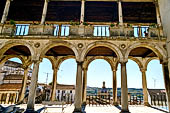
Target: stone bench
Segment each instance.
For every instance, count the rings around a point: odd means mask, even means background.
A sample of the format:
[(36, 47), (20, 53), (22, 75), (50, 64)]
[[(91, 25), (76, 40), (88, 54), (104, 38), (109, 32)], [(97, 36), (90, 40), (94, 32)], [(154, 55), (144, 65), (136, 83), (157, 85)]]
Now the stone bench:
[[(48, 108), (61, 108), (62, 109), (62, 113), (64, 113), (64, 108), (66, 108), (65, 104), (66, 106), (66, 102), (62, 102), (52, 101), (42, 101), (42, 103), (44, 106), (44, 113), (47, 109)], [(54, 105), (62, 105), (60, 106), (52, 106)]]

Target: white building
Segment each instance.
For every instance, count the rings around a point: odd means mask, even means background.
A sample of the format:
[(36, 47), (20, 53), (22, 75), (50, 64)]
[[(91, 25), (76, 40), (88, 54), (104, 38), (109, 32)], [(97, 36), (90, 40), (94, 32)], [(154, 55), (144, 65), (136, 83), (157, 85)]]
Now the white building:
[(57, 84), (56, 89), (56, 100), (59, 101), (67, 101), (65, 102), (73, 103), (74, 102), (75, 92), (75, 86), (73, 85), (67, 85), (61, 84)]

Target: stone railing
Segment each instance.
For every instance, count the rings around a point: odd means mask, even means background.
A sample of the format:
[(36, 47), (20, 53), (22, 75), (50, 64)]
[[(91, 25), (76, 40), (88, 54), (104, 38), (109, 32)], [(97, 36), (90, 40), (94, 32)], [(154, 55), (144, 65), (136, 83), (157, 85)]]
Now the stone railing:
[[(21, 31), (18, 31), (18, 27), (14, 26), (16, 25), (0, 24), (0, 35), (15, 36), (21, 36), (20, 33), (20, 32), (24, 31), (25, 32), (27, 32), (26, 35), (31, 36), (38, 36), (36, 35), (45, 36), (61, 36), (71, 38), (78, 38), (82, 37), (84, 38), (107, 37), (111, 37), (111, 38), (115, 37), (136, 38), (141, 38), (156, 39), (160, 39), (165, 38), (163, 35), (163, 30), (160, 28), (148, 28), (146, 36), (140, 35), (143, 33), (138, 33), (138, 36), (136, 37), (134, 36), (135, 32), (134, 28), (132, 27), (124, 27), (118, 26), (110, 27), (109, 25), (90, 25), (86, 26), (82, 25), (67, 25), (68, 29), (64, 31), (62, 29), (61, 25), (57, 27), (53, 25), (27, 25), (28, 28), (25, 30), (25, 24), (23, 29), (22, 30), (22, 25), (18, 25), (16, 26), (21, 26), (20, 29)], [(100, 33), (101, 35), (94, 36), (96, 32), (104, 32), (105, 34), (106, 35), (102, 35), (102, 33)], [(69, 35), (61, 35), (61, 32), (68, 32)], [(103, 30), (102, 27), (106, 27), (107, 26), (107, 29)], [(95, 29), (97, 29), (97, 30), (95, 33)], [(137, 31), (140, 32), (140, 31), (141, 30)], [(56, 34), (53, 33), (56, 32)], [(106, 34), (107, 31), (107, 36)], [(98, 29), (99, 27), (99, 31)]]

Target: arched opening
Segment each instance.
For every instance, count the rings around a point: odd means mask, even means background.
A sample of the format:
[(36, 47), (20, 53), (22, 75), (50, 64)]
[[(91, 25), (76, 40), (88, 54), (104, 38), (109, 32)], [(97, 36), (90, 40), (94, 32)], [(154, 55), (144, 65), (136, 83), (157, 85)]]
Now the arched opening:
[[(149, 104), (151, 104), (151, 103), (149, 103), (150, 101), (149, 99), (150, 99), (150, 97), (152, 97), (152, 93), (151, 93), (151, 90), (148, 89), (148, 85), (149, 85), (152, 83), (151, 80), (148, 80), (148, 78), (146, 78), (151, 75), (151, 73), (154, 73), (156, 70), (152, 70), (154, 67), (155, 69), (157, 68), (159, 70), (161, 71), (162, 70), (162, 68), (161, 69), (159, 65), (152, 65), (152, 69), (149, 69), (150, 72), (148, 73), (148, 70), (147, 70), (147, 63), (148, 63), (148, 61), (150, 61), (150, 59), (162, 59), (162, 56), (157, 49), (154, 48), (154, 49), (152, 47), (137, 47), (131, 50), (129, 54), (129, 58), (135, 59), (135, 58), (139, 60), (139, 62), (135, 62), (138, 63), (139, 67), (140, 67), (140, 71), (141, 71), (141, 73), (138, 73), (138, 75), (141, 75), (142, 72), (142, 77), (139, 77), (142, 78), (142, 88), (143, 88), (143, 102), (144, 102), (144, 105), (148, 106)], [(135, 72), (137, 69), (134, 69), (135, 68), (134, 66), (130, 66), (133, 67), (133, 73), (132, 74), (134, 74), (138, 72)], [(137, 81), (139, 78), (135, 77), (134, 78), (131, 78), (132, 80)], [(135, 82), (134, 86), (137, 86), (138, 84), (135, 84), (139, 82)], [(139, 96), (136, 97), (139, 98)], [(151, 70), (153, 71), (151, 72)], [(128, 82), (131, 83), (131, 82)], [(147, 81), (149, 81), (147, 82)], [(138, 68), (139, 69), (139, 68)], [(139, 72), (139, 71), (138, 71)], [(154, 91), (155, 92), (155, 91)], [(140, 103), (141, 103), (141, 102)]]
[(148, 48), (144, 47), (139, 47), (132, 49), (129, 54), (129, 57), (140, 57), (144, 58), (151, 57), (157, 57), (157, 54), (155, 52)]
[(89, 51), (86, 55), (87, 56), (108, 56), (117, 57), (116, 53), (111, 49), (107, 47), (102, 46), (98, 46), (98, 47), (93, 48), (90, 50)]
[[(85, 67), (88, 68), (87, 75), (88, 73), (87, 79), (88, 77), (87, 87), (87, 91), (86, 103), (90, 103), (91, 98), (93, 98), (92, 101), (93, 102), (97, 103), (95, 104), (100, 104), (95, 99), (99, 98), (103, 98), (107, 99), (107, 101), (111, 103), (111, 97), (113, 100), (113, 88), (114, 87), (116, 87), (116, 88), (114, 88), (116, 90), (117, 87), (117, 86), (115, 85), (113, 86), (113, 71), (112, 72), (113, 67), (110, 67), (114, 65), (113, 64), (113, 58), (117, 58), (117, 50), (115, 53), (114, 49), (115, 50), (114, 48), (110, 48), (105, 46), (97, 46), (88, 50), (85, 57), (86, 58), (94, 57), (94, 59), (93, 60), (89, 60), (91, 61), (89, 62), (94, 61), (90, 64), (89, 67)], [(91, 95), (96, 95), (96, 97), (95, 98), (91, 97)], [(112, 59), (112, 60), (106, 60), (110, 58)], [(96, 58), (101, 60), (96, 60)], [(102, 96), (102, 97), (99, 96), (103, 95)], [(91, 77), (90, 79), (88, 78)], [(92, 64), (92, 68), (91, 66)], [(85, 101), (84, 99), (83, 101)], [(115, 92), (117, 91), (114, 91)]]
[(74, 56), (75, 55), (72, 49), (69, 48), (65, 46), (56, 46), (51, 48), (44, 54), (47, 56), (55, 56), (53, 57), (62, 56), (66, 56), (73, 55)]
[(74, 100), (75, 98), (75, 94), (76, 78), (77, 64), (75, 59), (71, 58), (72, 59), (67, 59), (62, 62), (61, 63), (58, 69), (57, 76), (56, 94), (56, 99), (59, 101), (64, 101), (71, 104), (72, 103), (76, 100)]
[(147, 77), (148, 88), (151, 89), (165, 89), (163, 75), (162, 68), (162, 64), (160, 64), (160, 61), (155, 59), (156, 60), (152, 60), (148, 63), (146, 75)]
[[(32, 69), (29, 67), (28, 67), (27, 71), (29, 72), (25, 73), (25, 69), (23, 67), (23, 59), (18, 58), (13, 56), (10, 57), (6, 56), (7, 58), (2, 61), (3, 62), (4, 62), (1, 70), (0, 81), (0, 94), (2, 95), (4, 95), (0, 97), (1, 103), (12, 104), (14, 104), (18, 102), (20, 97), (25, 94), (27, 93), (27, 91), (26, 89), (28, 88), (31, 81)], [(25, 81), (24, 77), (27, 76), (27, 78)], [(22, 100), (25, 102), (26, 100), (27, 99)], [(9, 99), (7, 98), (9, 95)], [(22, 93), (23, 90), (23, 95)]]
[[(102, 100), (103, 99), (105, 99), (108, 103), (110, 100), (110, 104), (113, 97), (113, 72), (110, 64), (106, 60), (102, 59), (95, 59), (94, 61), (90, 62), (90, 64), (88, 66), (87, 76), (87, 80), (86, 99), (86, 104), (94, 103), (97, 104), (101, 104), (102, 102), (104, 103)], [(100, 101), (97, 101), (98, 98), (102, 99)]]
[(31, 56), (31, 52), (30, 52), (29, 48), (23, 45), (16, 45), (18, 46), (14, 46), (8, 49), (4, 54), (5, 55), (18, 55), (27, 56)]
[(138, 65), (135, 61), (129, 59), (127, 63), (127, 74), (128, 84), (128, 88), (134, 88), (141, 89), (142, 87), (142, 75), (140, 69)]
[[(47, 85), (46, 88), (47, 90), (48, 88), (48, 86), (52, 88), (51, 89), (49, 96), (47, 98), (47, 91), (45, 92), (46, 96), (45, 100), (52, 100), (65, 101), (69, 101), (71, 104), (74, 100), (75, 91), (76, 70), (76, 63), (74, 59), (71, 59), (67, 61), (68, 58), (74, 58), (75, 55), (73, 50), (70, 48), (69, 47), (60, 45), (61, 46), (54, 46), (50, 48), (48, 48), (47, 52), (46, 50), (43, 57), (49, 58), (51, 62), (48, 66), (45, 60), (44, 64), (43, 68), (40, 67), (40, 71), (48, 70), (49, 71), (44, 73), (46, 73), (46, 77), (45, 81)], [(47, 79), (47, 75), (48, 77), (48, 81)], [(41, 63), (40, 66), (42, 65)], [(49, 77), (48, 74), (50, 75)], [(75, 79), (71, 79), (74, 78), (75, 78)], [(52, 62), (52, 66), (51, 64)], [(49, 68), (51, 69), (48, 69)], [(73, 70), (70, 70), (71, 69)], [(68, 71), (69, 70), (71, 71)]]

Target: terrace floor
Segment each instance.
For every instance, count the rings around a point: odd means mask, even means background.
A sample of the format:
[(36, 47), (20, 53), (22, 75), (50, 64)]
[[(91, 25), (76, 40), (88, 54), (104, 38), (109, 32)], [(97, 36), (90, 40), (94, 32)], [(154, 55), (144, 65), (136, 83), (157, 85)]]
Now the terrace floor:
[[(122, 107), (117, 107), (108, 105), (103, 106), (99, 105), (101, 106), (91, 106), (87, 105), (86, 108), (86, 113), (119, 113), (121, 108)], [(129, 109), (131, 113), (168, 113), (168, 112), (158, 109), (157, 109), (153, 107), (151, 108), (152, 107), (147, 107), (140, 105), (133, 106), (135, 105), (131, 106), (129, 106)], [(40, 104), (36, 104), (35, 106), (35, 110), (36, 110), (40, 113), (62, 113), (62, 109), (60, 108), (55, 108), (60, 106), (58, 105), (57, 107), (56, 105), (50, 106), (52, 108), (47, 108), (45, 111), (44, 106), (45, 105)], [(66, 108), (64, 109), (64, 113), (72, 113), (74, 109), (74, 105), (67, 105), (65, 106)], [(23, 105), (19, 105), (18, 107), (26, 109), (27, 104), (26, 106), (26, 104), (21, 104)], [(6, 104), (5, 106), (7, 106)]]

